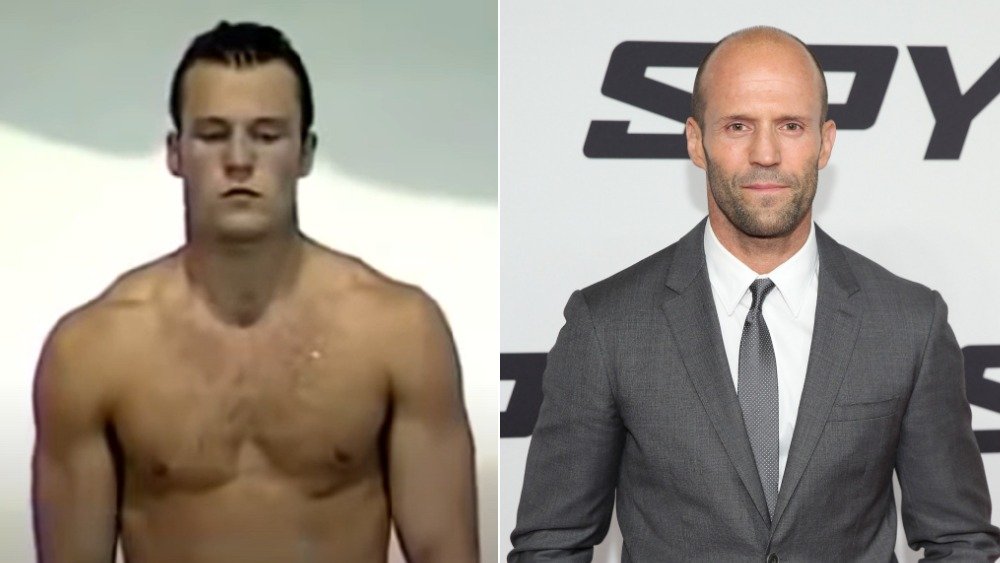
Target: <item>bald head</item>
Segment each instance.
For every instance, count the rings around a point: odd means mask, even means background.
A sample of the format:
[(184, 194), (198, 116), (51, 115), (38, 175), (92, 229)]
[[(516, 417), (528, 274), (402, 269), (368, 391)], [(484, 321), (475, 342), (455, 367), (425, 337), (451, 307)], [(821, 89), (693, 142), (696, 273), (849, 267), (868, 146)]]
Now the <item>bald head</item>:
[(802, 61), (814, 70), (814, 78), (821, 108), (820, 121), (825, 121), (827, 117), (828, 105), (827, 85), (821, 66), (813, 54), (803, 42), (793, 35), (777, 28), (765, 26), (756, 26), (737, 31), (725, 37), (713, 46), (706, 55), (697, 71), (692, 96), (692, 115), (700, 126), (704, 127), (706, 107), (714, 81), (714, 76), (720, 72), (726, 72), (726, 68), (733, 57), (744, 55), (751, 51), (762, 57), (779, 53), (786, 56), (796, 52)]

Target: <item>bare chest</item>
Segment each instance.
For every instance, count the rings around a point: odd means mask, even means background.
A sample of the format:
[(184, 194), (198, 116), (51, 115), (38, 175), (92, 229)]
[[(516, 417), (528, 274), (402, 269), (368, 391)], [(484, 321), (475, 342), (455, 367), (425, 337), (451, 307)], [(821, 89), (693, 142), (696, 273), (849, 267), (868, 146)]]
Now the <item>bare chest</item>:
[(325, 496), (348, 482), (379, 469), (379, 439), (388, 411), (388, 388), (376, 358), (361, 339), (345, 336), (334, 341), (306, 336), (294, 337), (279, 334), (233, 344), (223, 339), (191, 336), (166, 341), (150, 348), (148, 355), (129, 374), (116, 407), (114, 425), (133, 484), (148, 493), (216, 488), (238, 479), (288, 480), (311, 496)]

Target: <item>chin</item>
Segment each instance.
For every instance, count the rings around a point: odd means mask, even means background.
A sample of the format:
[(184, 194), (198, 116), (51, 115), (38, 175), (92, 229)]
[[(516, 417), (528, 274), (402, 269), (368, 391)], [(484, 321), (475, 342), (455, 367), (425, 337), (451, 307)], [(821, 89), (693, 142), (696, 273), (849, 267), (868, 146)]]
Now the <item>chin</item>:
[(778, 238), (790, 235), (794, 232), (802, 222), (802, 217), (793, 222), (780, 216), (758, 221), (751, 226), (751, 230), (754, 231), (753, 236), (764, 238)]
[(273, 230), (269, 222), (261, 220), (251, 220), (251, 218), (240, 218), (243, 220), (228, 221), (224, 221), (216, 225), (213, 230), (217, 239), (227, 242), (252, 242), (266, 238), (269, 233)]
[(251, 243), (260, 241), (266, 239), (268, 233), (265, 231), (217, 231), (216, 239), (222, 242), (229, 243)]

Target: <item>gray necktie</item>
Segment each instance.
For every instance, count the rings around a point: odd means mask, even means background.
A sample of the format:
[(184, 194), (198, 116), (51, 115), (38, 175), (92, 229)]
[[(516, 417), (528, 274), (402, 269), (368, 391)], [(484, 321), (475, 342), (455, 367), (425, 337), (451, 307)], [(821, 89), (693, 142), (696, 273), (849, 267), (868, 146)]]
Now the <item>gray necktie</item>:
[(738, 375), (738, 393), (747, 432), (757, 465), (769, 512), (773, 518), (778, 489), (779, 465), (779, 413), (777, 372), (775, 355), (770, 335), (762, 313), (762, 304), (767, 295), (775, 286), (771, 279), (763, 278), (754, 281), (750, 287), (753, 300), (745, 321), (740, 345)]

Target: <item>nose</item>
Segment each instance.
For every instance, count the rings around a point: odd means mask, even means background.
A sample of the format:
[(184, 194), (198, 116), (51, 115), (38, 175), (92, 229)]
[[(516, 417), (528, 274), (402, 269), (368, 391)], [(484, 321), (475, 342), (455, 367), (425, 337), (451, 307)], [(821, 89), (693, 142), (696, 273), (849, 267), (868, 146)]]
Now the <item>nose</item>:
[(781, 153), (778, 139), (775, 131), (768, 128), (760, 128), (754, 135), (750, 152), (750, 163), (761, 166), (768, 167), (780, 164), (781, 160)]
[(256, 155), (251, 140), (244, 134), (235, 134), (231, 136), (224, 152), (224, 166), (226, 177), (235, 181), (244, 181), (249, 179), (252, 175)]

